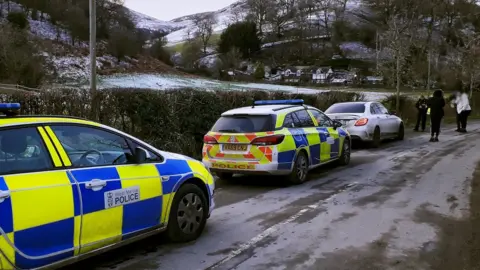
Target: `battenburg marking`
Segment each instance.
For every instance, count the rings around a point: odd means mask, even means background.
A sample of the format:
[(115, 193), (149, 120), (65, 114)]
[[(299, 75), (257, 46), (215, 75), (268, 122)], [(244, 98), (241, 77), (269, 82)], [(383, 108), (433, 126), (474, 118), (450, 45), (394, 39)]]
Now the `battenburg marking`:
[(106, 209), (118, 206), (132, 203), (136, 202), (140, 200), (140, 187), (138, 186), (134, 186), (136, 187), (131, 187), (123, 189), (113, 190), (114, 191), (105, 192), (104, 196), (105, 202), (105, 207)]

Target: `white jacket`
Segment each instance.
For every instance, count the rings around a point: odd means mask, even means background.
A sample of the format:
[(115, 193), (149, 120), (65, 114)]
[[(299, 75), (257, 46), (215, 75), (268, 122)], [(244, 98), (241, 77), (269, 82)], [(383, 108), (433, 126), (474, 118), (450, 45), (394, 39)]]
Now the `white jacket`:
[(465, 93), (460, 94), (462, 95), (457, 96), (456, 100), (455, 98), (455, 103), (457, 106), (457, 113), (459, 114), (463, 111), (467, 111), (471, 110), (469, 103), (468, 95)]

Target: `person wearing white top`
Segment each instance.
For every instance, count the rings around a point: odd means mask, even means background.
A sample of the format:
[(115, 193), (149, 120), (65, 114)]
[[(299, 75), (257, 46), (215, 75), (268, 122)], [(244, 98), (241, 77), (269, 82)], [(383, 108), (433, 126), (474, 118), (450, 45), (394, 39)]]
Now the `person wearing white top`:
[(467, 93), (464, 91), (460, 92), (462, 93), (457, 94), (455, 101), (456, 107), (457, 112), (459, 116), (461, 126), (459, 132), (465, 133), (466, 132), (467, 120), (471, 112), (471, 107), (469, 104), (469, 99)]

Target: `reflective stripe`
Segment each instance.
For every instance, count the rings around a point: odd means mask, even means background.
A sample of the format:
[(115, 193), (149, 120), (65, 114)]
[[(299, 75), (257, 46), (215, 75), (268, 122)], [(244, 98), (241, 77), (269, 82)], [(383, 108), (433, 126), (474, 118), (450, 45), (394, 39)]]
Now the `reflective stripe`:
[(54, 123), (75, 123), (91, 125), (96, 126), (101, 126), (101, 124), (94, 122), (86, 120), (77, 119), (71, 118), (65, 118), (45, 117), (16, 117), (12, 118), (0, 118), (0, 126), (4, 126), (3, 125), (7, 126), (27, 124), (31, 124)]
[(45, 129), (55, 146), (59, 153), (65, 166), (68, 167), (72, 165), (72, 164), (69, 157), (66, 153), (62, 145), (53, 131), (49, 126), (46, 126)]
[(44, 127), (38, 127), (38, 130), (40, 134), (43, 139), (52, 159), (55, 167), (61, 167), (64, 165), (63, 164), (59, 156), (58, 155), (56, 150), (48, 136), (43, 128)]

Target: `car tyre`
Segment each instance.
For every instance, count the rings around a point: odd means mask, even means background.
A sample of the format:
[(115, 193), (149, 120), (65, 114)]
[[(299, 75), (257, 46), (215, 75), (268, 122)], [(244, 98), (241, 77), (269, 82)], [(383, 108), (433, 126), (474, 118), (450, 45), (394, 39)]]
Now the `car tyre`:
[(405, 131), (404, 130), (404, 124), (402, 123), (400, 123), (398, 132), (397, 136), (397, 140), (404, 140)]
[(380, 132), (380, 128), (378, 127), (379, 126), (375, 127), (373, 136), (372, 147), (374, 148), (378, 148), (380, 146), (381, 140)]
[(176, 243), (186, 243), (197, 239), (202, 233), (205, 227), (208, 215), (208, 204), (206, 196), (202, 190), (197, 186), (193, 184), (188, 183), (181, 186), (180, 189), (176, 192), (172, 202), (166, 234), (169, 240)]
[(349, 164), (350, 163), (351, 151), (351, 144), (349, 139), (347, 138), (345, 138), (343, 143), (342, 152), (340, 156), (338, 161), (338, 165), (343, 166), (345, 166)]
[(233, 173), (223, 172), (216, 172), (217, 177), (222, 180), (231, 180), (233, 177)]
[(299, 152), (295, 160), (293, 168), (291, 173), (288, 175), (287, 180), (292, 184), (297, 185), (302, 183), (306, 181), (307, 180), (308, 172), (308, 165), (309, 167), (307, 155), (306, 156), (305, 152), (301, 151), (302, 152)]

